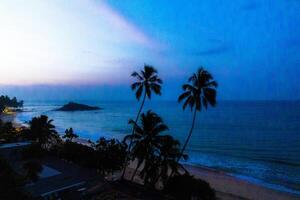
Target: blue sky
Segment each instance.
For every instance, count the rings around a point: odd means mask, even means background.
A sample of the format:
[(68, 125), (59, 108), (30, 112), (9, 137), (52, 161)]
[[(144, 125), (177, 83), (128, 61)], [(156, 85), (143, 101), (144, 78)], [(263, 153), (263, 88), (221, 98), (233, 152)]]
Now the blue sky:
[[(23, 98), (63, 98), (123, 99), (129, 91), (130, 73), (134, 70), (138, 70), (146, 63), (156, 66), (165, 82), (163, 99), (175, 99), (184, 80), (201, 65), (205, 66), (215, 77), (219, 84), (219, 99), (300, 99), (299, 77), (300, 71), (300, 1), (296, 0), (241, 0), (229, 1), (211, 0), (207, 1), (193, 0), (188, 1), (126, 0), (119, 1), (111, 0), (102, 1), (86, 0), (45, 1), (31, 0), (27, 1), (3, 0), (0, 5), (0, 21), (2, 25), (0, 35), (0, 64), (2, 73), (0, 75), (0, 92), (17, 95)], [(48, 91), (52, 91), (50, 96)]]

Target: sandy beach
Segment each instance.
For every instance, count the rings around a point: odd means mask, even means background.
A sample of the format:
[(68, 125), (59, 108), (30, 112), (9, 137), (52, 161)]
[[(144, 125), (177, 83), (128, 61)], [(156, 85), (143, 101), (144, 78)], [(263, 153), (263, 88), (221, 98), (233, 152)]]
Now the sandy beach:
[[(198, 167), (189, 165), (184, 165), (187, 170), (196, 177), (206, 181), (211, 185), (211, 187), (215, 189), (218, 199), (227, 200), (300, 200), (300, 196), (295, 195), (290, 193), (278, 191), (259, 185), (244, 180), (237, 177), (232, 176), (223, 172), (212, 169), (202, 167)], [(129, 180), (134, 170), (134, 163), (131, 163), (130, 167), (126, 171), (125, 178)], [(142, 183), (141, 179), (135, 176), (135, 182)]]
[(225, 173), (209, 169), (191, 166), (189, 165), (185, 165), (186, 169), (192, 174), (196, 177), (205, 180), (210, 183), (210, 184), (217, 192), (217, 196), (223, 199), (244, 199), (267, 200), (293, 200), (300, 199), (300, 196), (298, 196), (285, 192), (278, 191), (261, 186), (233, 176), (231, 176)]

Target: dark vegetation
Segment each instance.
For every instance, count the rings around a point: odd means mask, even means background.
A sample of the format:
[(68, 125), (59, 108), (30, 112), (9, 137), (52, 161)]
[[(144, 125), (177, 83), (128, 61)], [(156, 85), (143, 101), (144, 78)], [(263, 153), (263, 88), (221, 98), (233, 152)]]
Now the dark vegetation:
[(12, 99), (7, 96), (1, 95), (0, 98), (0, 115), (2, 111), (3, 112), (6, 107), (11, 107), (16, 108), (23, 107), (23, 101), (18, 101), (16, 97), (13, 97)]
[(71, 141), (75, 138), (78, 138), (78, 135), (74, 133), (73, 129), (71, 128), (65, 130), (65, 136), (64, 134), (62, 138), (66, 139), (67, 140)]
[(24, 184), (25, 182), (23, 177), (15, 173), (15, 172), (11, 167), (9, 163), (0, 155), (0, 199), (10, 200), (14, 200), (18, 199), (27, 200), (31, 199), (30, 195), (25, 193), (25, 192), (20, 189)]
[(208, 183), (202, 180), (194, 178), (194, 177), (188, 174), (184, 174), (182, 175), (176, 175), (170, 178), (165, 188), (165, 192), (170, 193), (168, 194), (173, 194), (174, 197), (179, 200), (185, 200), (196, 199), (207, 200), (216, 199), (214, 190), (210, 187)]
[(11, 122), (4, 123), (0, 118), (0, 139), (6, 142), (13, 142), (17, 140), (18, 138), (18, 133), (17, 131), (13, 126)]
[(56, 109), (58, 111), (87, 111), (96, 110), (100, 110), (101, 108), (94, 106), (90, 106), (82, 104), (75, 103), (73, 102), (69, 102), (69, 103), (65, 105), (60, 108)]
[[(134, 182), (135, 178), (138, 177), (143, 180), (144, 187), (150, 190), (156, 190), (158, 185), (163, 185), (163, 191), (171, 197), (177, 199), (194, 199), (211, 200), (215, 199), (215, 192), (207, 182), (197, 179), (190, 175), (186, 169), (179, 162), (181, 158), (188, 159), (188, 155), (184, 152), (190, 139), (194, 126), (196, 117), (196, 113), (211, 106), (216, 106), (216, 90), (217, 84), (210, 73), (201, 68), (188, 79), (188, 83), (183, 85), (183, 94), (179, 96), (178, 102), (184, 101), (183, 108), (190, 107), (194, 113), (191, 128), (182, 149), (178, 140), (167, 134), (169, 130), (167, 126), (159, 115), (153, 111), (149, 110), (145, 112), (142, 111), (146, 98), (151, 99), (152, 93), (160, 95), (162, 82), (157, 73), (157, 70), (151, 66), (145, 65), (143, 71), (131, 73), (136, 80), (131, 86), (138, 101), (142, 98), (141, 104), (135, 119), (130, 119), (129, 123), (132, 127), (132, 133), (126, 136), (122, 142), (115, 139), (109, 139), (101, 138), (94, 143), (90, 142), (84, 145), (74, 142), (74, 138), (78, 137), (74, 132), (72, 128), (67, 129), (64, 136), (61, 138), (56, 131), (54, 126), (47, 116), (43, 115), (33, 118), (29, 123), (29, 128), (25, 128), (18, 130), (13, 127), (11, 123), (2, 123), (0, 120), (0, 138), (6, 141), (29, 140), (33, 143), (22, 151), (22, 157), (26, 161), (23, 166), (25, 173), (24, 177), (29, 181), (37, 181), (39, 172), (43, 169), (38, 160), (45, 155), (49, 155), (56, 156), (90, 169), (95, 170), (102, 175), (111, 174), (117, 171), (123, 170), (121, 179), (125, 178), (124, 176), (127, 165), (134, 160), (137, 164), (133, 173), (129, 180)], [(69, 103), (60, 110), (82, 110), (84, 105)], [(13, 181), (3, 188), (9, 187), (15, 188), (15, 175), (10, 171), (11, 176), (5, 177)], [(88, 109), (93, 109), (93, 107), (88, 107)], [(3, 174), (0, 176), (8, 176)], [(9, 195), (8, 191), (5, 195)]]

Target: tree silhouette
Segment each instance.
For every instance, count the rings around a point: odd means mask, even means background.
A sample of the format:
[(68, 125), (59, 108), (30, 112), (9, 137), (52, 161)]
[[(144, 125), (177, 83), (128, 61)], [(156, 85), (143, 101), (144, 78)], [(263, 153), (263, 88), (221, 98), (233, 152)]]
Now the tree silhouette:
[(55, 126), (52, 124), (53, 120), (48, 120), (48, 118), (46, 115), (42, 115), (39, 117), (34, 117), (29, 123), (30, 127), (29, 132), (28, 130), (31, 139), (35, 140), (41, 145), (47, 145), (52, 142), (56, 141), (57, 142), (59, 138), (59, 137), (55, 129)]
[(74, 137), (75, 138), (78, 138), (78, 135), (74, 133), (73, 129), (71, 128), (65, 130), (65, 135), (63, 135), (63, 138), (67, 138), (65, 139), (72, 141)]
[[(163, 83), (161, 79), (159, 78), (157, 74), (157, 70), (152, 66), (148, 65), (144, 65), (144, 69), (140, 71), (140, 73), (136, 72), (136, 71), (131, 74), (132, 77), (136, 79), (136, 83), (135, 81), (131, 86), (131, 89), (136, 92), (135, 93), (136, 98), (139, 102), (142, 96), (142, 102), (141, 104), (135, 120), (134, 122), (137, 123), (138, 120), (141, 112), (143, 108), (145, 101), (147, 97), (151, 99), (152, 92), (153, 92), (158, 95), (161, 95), (161, 84)], [(132, 146), (132, 142), (130, 139), (128, 147), (128, 153), (129, 153)], [(126, 170), (126, 166), (123, 168), (122, 179), (124, 178), (125, 170)], [(132, 135), (133, 135), (135, 131), (135, 127), (133, 127), (132, 131)], [(127, 165), (127, 161), (126, 163), (125, 165)]]
[(194, 111), (192, 123), (192, 125), (188, 134), (188, 136), (181, 151), (181, 155), (178, 159), (178, 162), (179, 161), (183, 154), (189, 141), (193, 131), (195, 122), (196, 116), (197, 111), (201, 112), (201, 110), (203, 106), (206, 110), (207, 109), (209, 105), (214, 106), (216, 105), (216, 92), (217, 82), (213, 80), (213, 77), (208, 71), (204, 70), (202, 67), (188, 79), (188, 83), (183, 85), (182, 88), (184, 92), (179, 96), (178, 101), (179, 103), (183, 101), (184, 101), (183, 108), (184, 109), (188, 106)]
[(131, 119), (128, 124), (131, 124), (135, 130), (134, 134), (129, 135), (124, 138), (125, 141), (129, 139), (132, 143), (133, 147), (132, 148), (132, 155), (133, 159), (136, 158), (138, 162), (135, 170), (131, 179), (132, 181), (137, 171), (143, 162), (146, 161), (146, 162), (150, 160), (154, 157), (157, 152), (157, 148), (159, 145), (161, 137), (160, 133), (169, 129), (163, 122), (162, 118), (155, 113), (150, 110), (148, 110), (146, 114), (142, 112), (140, 119), (140, 125)]
[(203, 181), (204, 180), (197, 179), (187, 173), (182, 175), (178, 175), (171, 177), (166, 186), (164, 189), (168, 193), (176, 199), (181, 200), (189, 200), (193, 199), (210, 200), (214, 200), (216, 199), (215, 192), (210, 186), (207, 182)]
[[(169, 135), (164, 135), (166, 136), (161, 137), (159, 147), (160, 153), (159, 157), (160, 163), (160, 173), (158, 177), (162, 179), (164, 186), (168, 180), (169, 176), (169, 170), (178, 174), (179, 172), (178, 173), (179, 168), (184, 168), (178, 162), (178, 158), (181, 156), (180, 151), (180, 145), (179, 141), (174, 139), (173, 137)], [(188, 156), (184, 154), (183, 157), (186, 161), (187, 160)]]
[(23, 101), (17, 101), (17, 99), (18, 98), (14, 97), (11, 99), (7, 96), (1, 95), (0, 98), (0, 112), (2, 112), (5, 108), (6, 107), (15, 107), (13, 108), (23, 107)]

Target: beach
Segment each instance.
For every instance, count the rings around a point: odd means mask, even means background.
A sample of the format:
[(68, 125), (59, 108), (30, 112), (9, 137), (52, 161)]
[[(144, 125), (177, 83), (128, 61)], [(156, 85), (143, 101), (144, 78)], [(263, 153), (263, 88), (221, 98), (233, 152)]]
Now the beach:
[(300, 197), (286, 192), (277, 191), (263, 186), (248, 182), (248, 181), (229, 175), (223, 172), (217, 171), (212, 169), (190, 166), (192, 165), (185, 165), (186, 169), (197, 178), (200, 178), (208, 182), (217, 192), (217, 196), (222, 199), (231, 200), (245, 199), (266, 200), (293, 200), (300, 199)]
[[(217, 198), (223, 200), (300, 200), (300, 195), (295, 195), (290, 193), (274, 190), (261, 185), (255, 184), (239, 178), (230, 175), (224, 172), (204, 167), (195, 166), (187, 165), (183, 166), (195, 177), (207, 181), (210, 185), (216, 192)], [(133, 175), (135, 163), (131, 163), (129, 167), (126, 170), (125, 178), (130, 180), (132, 173)], [(136, 176), (134, 180), (138, 183), (142, 184), (142, 179)]]

